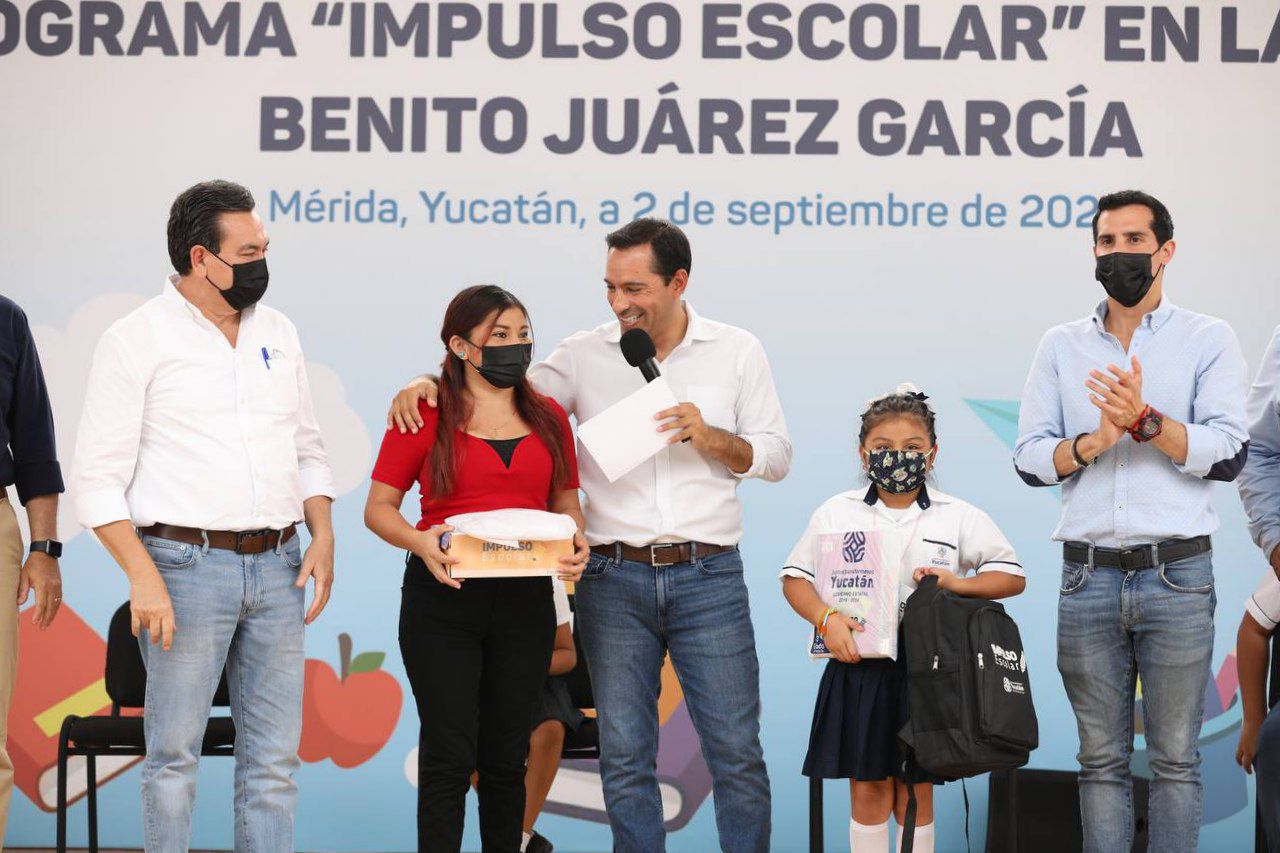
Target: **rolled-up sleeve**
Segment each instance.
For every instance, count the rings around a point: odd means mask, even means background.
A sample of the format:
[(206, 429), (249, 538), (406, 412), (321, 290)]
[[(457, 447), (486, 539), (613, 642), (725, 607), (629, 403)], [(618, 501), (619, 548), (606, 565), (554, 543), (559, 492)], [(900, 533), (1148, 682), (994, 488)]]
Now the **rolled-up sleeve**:
[(44, 377), (36, 348), (25, 313), (15, 307), (12, 316), (12, 341), (15, 351), (13, 393), (10, 407), (5, 413), (10, 440), (9, 446), (14, 462), (15, 484), (20, 501), (25, 505), (30, 498), (61, 493), (64, 489), (60, 465), (57, 460), (54, 421)]
[(1197, 373), (1191, 421), (1185, 425), (1187, 436), (1187, 455), (1184, 463), (1174, 465), (1183, 473), (1202, 478), (1229, 482), (1236, 479), (1247, 458), (1249, 435), (1246, 427), (1245, 406), (1247, 383), (1247, 367), (1235, 332), (1225, 323), (1216, 323), (1213, 328), (1213, 345)]
[(117, 521), (131, 519), (126, 492), (133, 478), (141, 434), (147, 379), (122, 336), (113, 328), (104, 333), (93, 356), (77, 438), (73, 478), (73, 492), (77, 519), (82, 526), (92, 529)]
[(1019, 409), (1018, 435), (1014, 450), (1014, 463), (1019, 476), (1028, 484), (1034, 486), (1053, 486), (1061, 481), (1054, 462), (1054, 452), (1066, 435), (1058, 373), (1054, 351), (1053, 331), (1043, 337), (1034, 358), (1023, 392)]
[(1268, 557), (1280, 544), (1280, 327), (1278, 327), (1268, 347), (1248, 397), (1246, 408), (1249, 437), (1249, 450), (1246, 462), (1238, 478), (1239, 490), (1253, 540)]
[(328, 457), (315, 414), (305, 358), (299, 345), (295, 361), (299, 392), (298, 427), (295, 434), (301, 494), (304, 501), (318, 495), (336, 499), (337, 492)]
[(529, 381), (538, 392), (556, 401), (567, 414), (574, 414), (576, 400), (575, 389), (575, 366), (571, 346), (572, 338), (560, 343), (544, 361), (532, 365), (528, 373)]
[(740, 376), (742, 383), (738, 393), (735, 409), (739, 437), (752, 447), (752, 462), (746, 471), (734, 475), (741, 479), (759, 478), (769, 482), (781, 481), (789, 472), (793, 452), (780, 401), (777, 394), (770, 365), (761, 343), (750, 336)]

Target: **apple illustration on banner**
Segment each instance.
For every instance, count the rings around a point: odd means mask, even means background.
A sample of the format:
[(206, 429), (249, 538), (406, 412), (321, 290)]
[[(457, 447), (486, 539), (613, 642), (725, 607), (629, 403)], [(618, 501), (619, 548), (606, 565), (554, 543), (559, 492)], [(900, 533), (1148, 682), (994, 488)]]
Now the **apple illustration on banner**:
[(312, 763), (330, 758), (337, 767), (351, 768), (366, 762), (384, 747), (392, 735), (400, 714), (403, 696), (401, 687), (394, 677), (380, 668), (385, 656), (385, 652), (365, 652), (352, 659), (352, 637), (345, 633), (339, 635), (340, 671), (336, 674), (330, 665), (318, 659), (305, 660), (303, 715), (303, 727), (298, 753), (301, 760)]

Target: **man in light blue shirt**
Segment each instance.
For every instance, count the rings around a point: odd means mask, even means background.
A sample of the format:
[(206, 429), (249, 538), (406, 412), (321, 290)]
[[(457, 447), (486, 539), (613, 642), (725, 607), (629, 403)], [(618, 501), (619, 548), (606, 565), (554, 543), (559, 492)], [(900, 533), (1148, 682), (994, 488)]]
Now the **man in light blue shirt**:
[(1239, 490), (1249, 521), (1249, 528), (1253, 539), (1268, 559), (1274, 572), (1280, 577), (1280, 327), (1278, 327), (1268, 347), (1248, 398), (1247, 411), (1250, 439), (1250, 455), (1239, 477)]
[(1209, 535), (1219, 526), (1211, 501), (1214, 480), (1232, 481), (1249, 454), (1244, 412), (1246, 366), (1235, 334), (1225, 322), (1175, 306), (1163, 295), (1163, 272), (1175, 254), (1172, 219), (1163, 204), (1145, 193), (1126, 191), (1101, 197), (1093, 224), (1096, 276), (1108, 296), (1089, 317), (1052, 328), (1041, 341), (1023, 393), (1014, 465), (1031, 486), (1062, 484), (1062, 516), (1053, 538), (1064, 543), (1064, 566), (1059, 600), (1058, 665), (1078, 723), (1081, 805), (1085, 852), (1118, 853), (1131, 850), (1134, 824), (1130, 769), (1136, 680), (1141, 678), (1144, 728), (1153, 775), (1149, 811), (1149, 849), (1166, 853), (1197, 849), (1202, 799), (1197, 742), (1211, 660), (1215, 602)]

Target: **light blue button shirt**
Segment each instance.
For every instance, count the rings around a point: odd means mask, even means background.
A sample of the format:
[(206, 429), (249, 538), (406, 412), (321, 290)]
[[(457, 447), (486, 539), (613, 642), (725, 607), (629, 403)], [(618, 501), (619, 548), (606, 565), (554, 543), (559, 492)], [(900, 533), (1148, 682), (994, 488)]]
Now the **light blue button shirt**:
[(1239, 477), (1238, 484), (1253, 539), (1268, 557), (1280, 543), (1280, 327), (1278, 327), (1269, 345), (1248, 398), (1247, 411), (1250, 439), (1249, 458)]
[(1235, 333), (1225, 321), (1176, 307), (1166, 296), (1134, 332), (1128, 353), (1104, 327), (1108, 303), (1104, 300), (1090, 317), (1053, 328), (1042, 338), (1023, 392), (1014, 462), (1019, 473), (1030, 485), (1054, 485), (1060, 481), (1052, 457), (1061, 440), (1097, 430), (1101, 411), (1092, 404), (1085, 384), (1091, 370), (1105, 371), (1109, 363), (1130, 370), (1129, 359), (1136, 354), (1143, 369), (1143, 399), (1158, 411), (1186, 425), (1188, 450), (1185, 463), (1179, 466), (1151, 443), (1136, 443), (1128, 435), (1090, 467), (1068, 476), (1063, 483), (1061, 520), (1053, 535), (1054, 540), (1083, 542), (1100, 547), (1126, 547), (1209, 534), (1219, 527), (1211, 502), (1213, 480), (1234, 481), (1249, 454), (1244, 405), (1248, 370)]

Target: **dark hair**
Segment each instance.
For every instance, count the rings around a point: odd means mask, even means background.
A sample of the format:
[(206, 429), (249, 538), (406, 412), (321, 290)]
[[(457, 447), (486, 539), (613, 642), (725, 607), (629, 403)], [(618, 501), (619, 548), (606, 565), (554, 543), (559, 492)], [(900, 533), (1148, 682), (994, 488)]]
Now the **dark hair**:
[(1092, 221), (1093, 240), (1096, 244), (1098, 233), (1097, 227), (1101, 213), (1130, 205), (1143, 205), (1151, 211), (1152, 217), (1151, 228), (1160, 246), (1162, 246), (1173, 237), (1174, 227), (1170, 213), (1164, 204), (1152, 196), (1139, 190), (1125, 190), (1104, 195), (1098, 200), (1097, 209)]
[[(452, 337), (469, 338), (473, 329), (509, 308), (517, 308), (528, 319), (528, 311), (513, 294), (495, 285), (478, 285), (463, 289), (453, 298), (446, 311), (441, 330), (441, 339), (447, 349), (438, 384), (438, 416), (435, 440), (430, 456), (431, 496), (438, 499), (453, 493), (460, 457), (455, 438), (458, 431), (464, 429), (472, 416), (472, 400), (466, 390), (466, 364), (448, 349)], [(553, 489), (559, 490), (570, 479), (561, 422), (549, 399), (536, 392), (526, 378), (516, 385), (514, 391), (517, 413), (545, 445), (553, 461)]]
[(194, 185), (179, 195), (171, 206), (167, 228), (168, 251), (171, 262), (179, 275), (186, 275), (191, 271), (190, 252), (194, 246), (201, 245), (215, 253), (221, 252), (222, 229), (219, 219), (222, 213), (253, 211), (256, 202), (249, 190), (242, 186), (225, 180), (213, 180)]
[(663, 277), (665, 283), (669, 284), (674, 275), (682, 269), (690, 273), (692, 261), (690, 244), (686, 236), (680, 228), (666, 220), (654, 218), (642, 218), (635, 220), (608, 234), (605, 239), (609, 249), (625, 249), (643, 245), (650, 245), (653, 260), (652, 271)]
[(895, 392), (873, 401), (862, 415), (859, 437), (859, 445), (864, 444), (870, 431), (881, 422), (897, 417), (910, 417), (919, 420), (928, 432), (931, 444), (936, 445), (937, 441), (935, 422), (936, 414), (928, 404), (926, 395), (918, 392)]

